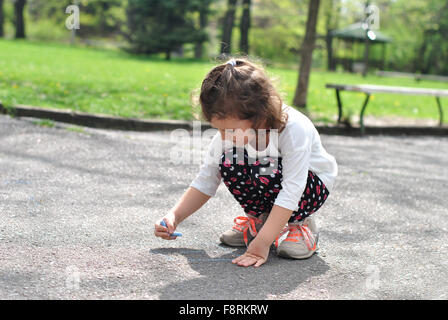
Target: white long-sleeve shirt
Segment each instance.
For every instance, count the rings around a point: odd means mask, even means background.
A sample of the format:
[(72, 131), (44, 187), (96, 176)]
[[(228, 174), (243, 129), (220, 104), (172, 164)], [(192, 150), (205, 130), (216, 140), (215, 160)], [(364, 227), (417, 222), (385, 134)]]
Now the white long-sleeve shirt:
[[(273, 137), (271, 129), (268, 145), (264, 150), (258, 151), (248, 142), (244, 147), (251, 158), (260, 158), (268, 156), (275, 157), (281, 157), (283, 179), (281, 183), (282, 187), (277, 196), (274, 204), (294, 211), (298, 210), (298, 204), (305, 189), (309, 170), (316, 174), (322, 181), (331, 194), (338, 171), (338, 167), (335, 158), (327, 152), (322, 145), (319, 133), (310, 119), (305, 115), (293, 107), (283, 104), (282, 108), (287, 111), (289, 117), (284, 130)], [(211, 140), (204, 162), (201, 165), (199, 173), (189, 185), (212, 197), (216, 195), (216, 191), (222, 179), (219, 168), (222, 152), (233, 145), (227, 140), (222, 140), (219, 130)]]

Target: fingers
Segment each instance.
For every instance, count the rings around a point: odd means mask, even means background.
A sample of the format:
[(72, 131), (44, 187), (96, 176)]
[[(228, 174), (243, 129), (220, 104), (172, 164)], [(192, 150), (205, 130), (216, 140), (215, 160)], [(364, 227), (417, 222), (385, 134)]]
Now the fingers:
[(244, 259), (245, 258), (245, 254), (242, 255), (232, 260), (232, 263), (237, 263)]
[(174, 224), (173, 226), (172, 222), (165, 218), (163, 219), (167, 228), (169, 233), (173, 233), (175, 229)]
[(257, 258), (251, 257), (247, 257), (247, 256), (239, 262), (236, 264), (239, 266), (247, 267), (252, 265), (256, 263), (257, 262)]
[(244, 254), (232, 260), (232, 263), (236, 263), (238, 266), (242, 266), (247, 267), (253, 265), (255, 266), (253, 267), (258, 267), (262, 265), (267, 260), (261, 257), (257, 256), (247, 253)]
[(158, 233), (160, 234), (156, 234), (156, 236), (161, 238), (165, 240), (174, 240), (178, 237), (177, 236), (173, 236), (168, 233)]
[(266, 260), (262, 258), (261, 258), (255, 263), (254, 267), (258, 267), (262, 265), (262, 264), (266, 262)]
[(246, 258), (239, 262), (238, 265), (239, 266), (247, 267), (252, 265), (256, 263), (258, 259), (250, 257), (246, 257)]
[(159, 223), (156, 223), (154, 227), (154, 232), (155, 236), (159, 237), (166, 240), (174, 240), (178, 237), (176, 236), (170, 236), (170, 233), (168, 228), (163, 226)]
[(173, 240), (178, 237), (175, 236), (171, 236), (168, 232), (155, 232), (155, 236), (159, 237), (165, 240)]
[(169, 233), (169, 231), (167, 227), (162, 226), (160, 222), (156, 222), (158, 223), (155, 223), (154, 227), (155, 233)]

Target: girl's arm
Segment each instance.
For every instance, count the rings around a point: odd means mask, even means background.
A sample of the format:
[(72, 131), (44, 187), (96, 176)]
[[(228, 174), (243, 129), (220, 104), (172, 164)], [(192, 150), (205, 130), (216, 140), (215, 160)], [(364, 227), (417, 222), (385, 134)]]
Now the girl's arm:
[(155, 235), (167, 240), (172, 240), (177, 237), (170, 237), (170, 233), (173, 233), (179, 223), (195, 212), (205, 204), (210, 198), (216, 194), (216, 191), (221, 181), (221, 177), (219, 169), (219, 162), (222, 151), (222, 142), (220, 133), (218, 130), (213, 137), (206, 154), (206, 158), (201, 166), (198, 174), (185, 192), (176, 204), (163, 219), (168, 227), (160, 226), (161, 219), (155, 225)]
[(245, 267), (252, 265), (258, 267), (267, 261), (269, 253), (270, 246), (272, 243), (281, 232), (291, 216), (293, 211), (291, 210), (274, 204), (266, 221), (256, 237), (252, 240), (244, 254), (234, 259), (232, 262)]
[(291, 216), (293, 211), (291, 210), (274, 204), (270, 213), (265, 223), (253, 241), (257, 240), (265, 246), (270, 247), (270, 246), (276, 238), (281, 232)]
[(170, 211), (174, 214), (175, 218), (176, 226), (184, 220), (203, 206), (211, 197), (195, 188), (190, 186), (185, 192), (176, 204)]
[(211, 197), (195, 188), (190, 186), (185, 192), (176, 204), (162, 219), (165, 220), (167, 227), (161, 226), (161, 220), (156, 222), (154, 231), (155, 235), (163, 239), (168, 240), (172, 240), (176, 238), (169, 235), (174, 232), (179, 223), (195, 212), (203, 206)]

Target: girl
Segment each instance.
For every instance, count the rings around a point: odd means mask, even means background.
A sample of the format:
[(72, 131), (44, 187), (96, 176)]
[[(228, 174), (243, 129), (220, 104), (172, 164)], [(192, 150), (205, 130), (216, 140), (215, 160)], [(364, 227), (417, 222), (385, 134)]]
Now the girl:
[[(271, 244), (275, 241), (277, 254), (284, 257), (302, 259), (310, 257), (317, 249), (318, 235), (313, 215), (324, 203), (332, 191), (338, 168), (334, 157), (326, 152), (321, 143), (320, 136), (310, 119), (297, 110), (285, 104), (262, 67), (246, 58), (237, 58), (217, 66), (210, 71), (202, 83), (199, 99), (203, 117), (218, 131), (210, 143), (207, 156), (199, 172), (177, 204), (160, 220), (155, 223), (155, 235), (167, 240), (176, 239), (172, 234), (180, 222), (196, 211), (213, 196), (222, 180), (246, 215), (236, 217), (232, 228), (221, 235), (220, 241), (231, 246), (247, 246), (246, 252), (232, 261), (240, 266), (259, 266), (266, 262)], [(286, 233), (286, 238), (279, 244), (279, 238)], [(167, 227), (160, 225), (163, 219)]]

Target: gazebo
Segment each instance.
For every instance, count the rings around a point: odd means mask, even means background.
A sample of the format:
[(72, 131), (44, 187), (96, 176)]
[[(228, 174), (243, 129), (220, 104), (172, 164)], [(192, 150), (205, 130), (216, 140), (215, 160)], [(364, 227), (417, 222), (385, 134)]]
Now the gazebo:
[[(365, 66), (372, 66), (376, 68), (384, 69), (386, 52), (386, 44), (393, 41), (391, 38), (385, 35), (378, 30), (369, 29), (365, 23), (360, 22), (348, 26), (344, 28), (331, 31), (327, 34), (328, 66), (328, 70), (336, 70), (337, 65), (342, 65), (344, 70), (351, 72), (355, 72), (364, 71)], [(378, 44), (381, 44), (381, 53), (377, 51)]]

